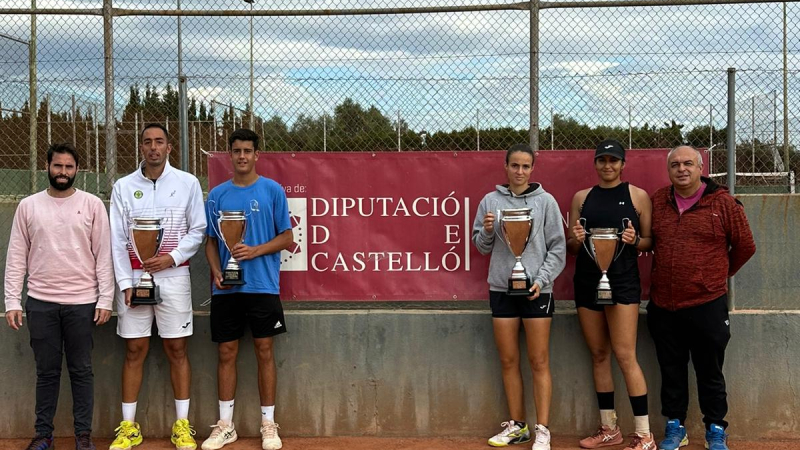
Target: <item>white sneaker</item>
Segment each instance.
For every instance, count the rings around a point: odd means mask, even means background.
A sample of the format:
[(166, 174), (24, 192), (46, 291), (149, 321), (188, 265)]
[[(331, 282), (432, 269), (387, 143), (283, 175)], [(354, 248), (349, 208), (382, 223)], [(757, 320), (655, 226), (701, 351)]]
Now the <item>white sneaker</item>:
[(514, 444), (529, 442), (531, 438), (527, 423), (523, 429), (513, 420), (508, 420), (510, 421), (501, 423), (501, 426), (505, 428), (499, 433), (489, 439), (488, 444), (493, 447), (503, 447)]
[(265, 420), (262, 424), (260, 431), (262, 436), (262, 450), (277, 450), (282, 448), (282, 443), (278, 433), (279, 425), (273, 421)]
[(535, 434), (535, 440), (531, 450), (551, 450), (550, 442), (551, 438), (548, 428), (540, 424), (536, 424), (534, 428)]
[(211, 434), (201, 445), (202, 450), (217, 450), (221, 448), (225, 445), (236, 441), (238, 437), (233, 423), (227, 424), (220, 419), (216, 424), (211, 426), (213, 430)]

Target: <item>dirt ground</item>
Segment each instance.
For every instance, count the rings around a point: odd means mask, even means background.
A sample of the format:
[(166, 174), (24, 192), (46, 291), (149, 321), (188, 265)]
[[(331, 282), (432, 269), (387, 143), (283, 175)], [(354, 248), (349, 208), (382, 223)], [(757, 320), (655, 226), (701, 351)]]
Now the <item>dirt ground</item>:
[[(289, 437), (284, 439), (283, 449), (288, 450), (483, 450), (490, 449), (484, 438), (391, 438), (357, 437), (308, 438)], [(800, 441), (732, 441), (728, 444), (732, 450), (800, 450)], [(142, 445), (138, 446), (136, 450), (175, 450), (168, 439), (145, 439)], [(225, 447), (226, 450), (260, 450), (260, 440), (256, 438), (243, 438)], [(552, 450), (578, 450), (578, 438), (554, 437), (551, 447)], [(24, 450), (29, 441), (20, 439), (0, 439), (0, 450)], [(56, 438), (56, 450), (68, 450), (74, 448), (74, 440), (70, 438)], [(701, 438), (681, 450), (700, 450), (705, 449)], [(94, 441), (99, 450), (105, 450), (110, 443), (110, 439), (98, 439)], [(514, 446), (510, 450), (523, 450), (530, 449), (530, 443)], [(606, 448), (612, 450), (622, 450), (624, 445)]]

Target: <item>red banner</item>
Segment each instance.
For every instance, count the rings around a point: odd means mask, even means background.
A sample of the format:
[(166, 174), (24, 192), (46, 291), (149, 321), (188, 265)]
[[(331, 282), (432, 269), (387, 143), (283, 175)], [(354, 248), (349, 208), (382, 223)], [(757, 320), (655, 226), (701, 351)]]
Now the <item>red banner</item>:
[[(340, 153), (260, 153), (256, 168), (259, 174), (277, 181), (284, 187), (289, 203), (295, 241), (293, 247), (282, 253), (281, 295), (283, 299), (352, 301), (365, 300), (480, 300), (488, 298), (487, 274), (489, 257), (480, 255), (470, 241), (472, 223), (480, 200), (498, 184), (506, 183), (503, 151), (476, 152)], [(538, 182), (557, 199), (566, 221), (572, 197), (576, 191), (596, 184), (597, 176), (593, 167), (593, 151), (541, 151), (537, 156), (532, 180)], [(669, 183), (666, 168), (666, 150), (634, 150), (628, 152), (623, 179), (650, 192)], [(215, 153), (209, 159), (209, 183), (212, 188), (232, 176), (229, 153)], [(568, 256), (568, 266), (556, 280), (555, 295), (556, 299), (571, 299), (575, 257)], [(648, 296), (650, 257), (644, 254), (640, 259), (644, 298)]]

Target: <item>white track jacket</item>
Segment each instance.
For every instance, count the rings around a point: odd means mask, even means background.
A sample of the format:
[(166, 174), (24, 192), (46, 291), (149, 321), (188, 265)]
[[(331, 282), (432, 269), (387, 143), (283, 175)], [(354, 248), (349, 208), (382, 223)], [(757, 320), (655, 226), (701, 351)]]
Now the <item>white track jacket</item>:
[(141, 265), (129, 242), (131, 218), (148, 217), (160, 218), (163, 229), (162, 243), (159, 254), (169, 254), (175, 262), (175, 266), (152, 274), (155, 279), (189, 275), (189, 260), (198, 250), (203, 240), (206, 227), (206, 219), (203, 201), (203, 194), (198, 180), (195, 176), (174, 168), (167, 162), (162, 175), (155, 181), (150, 180), (144, 176), (141, 168), (118, 180), (113, 187), (110, 209), (110, 216), (112, 251), (116, 281), (120, 290), (130, 289), (142, 274)]

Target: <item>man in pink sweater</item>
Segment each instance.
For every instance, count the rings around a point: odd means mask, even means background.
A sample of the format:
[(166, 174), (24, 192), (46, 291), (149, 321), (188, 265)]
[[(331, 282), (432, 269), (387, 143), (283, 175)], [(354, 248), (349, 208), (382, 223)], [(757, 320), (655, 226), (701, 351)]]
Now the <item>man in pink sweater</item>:
[(114, 279), (111, 256), (109, 220), (105, 207), (99, 198), (72, 187), (78, 168), (78, 154), (70, 144), (55, 144), (48, 149), (47, 156), (50, 188), (21, 200), (15, 214), (8, 247), (5, 275), (5, 314), (8, 325), (16, 331), (23, 325), (21, 296), (26, 273), (28, 291), (25, 306), (37, 373), (35, 435), (27, 450), (47, 450), (53, 447), (53, 424), (59, 393), (63, 354), (65, 354), (71, 382), (76, 450), (95, 450), (91, 437), (93, 405), (93, 374), (92, 370), (93, 324), (102, 325), (110, 319), (114, 290)]

